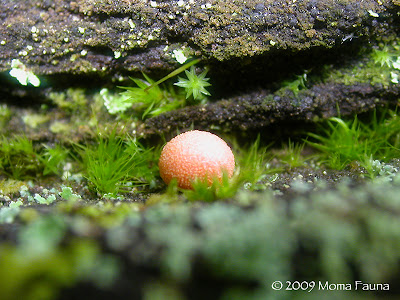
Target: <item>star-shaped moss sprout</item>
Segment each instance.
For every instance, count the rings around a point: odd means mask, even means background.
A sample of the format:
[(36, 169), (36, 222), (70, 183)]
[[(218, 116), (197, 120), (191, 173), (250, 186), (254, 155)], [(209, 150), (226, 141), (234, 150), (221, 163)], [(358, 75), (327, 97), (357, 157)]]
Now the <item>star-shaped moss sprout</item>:
[(209, 78), (206, 78), (207, 70), (203, 71), (202, 73), (198, 75), (196, 74), (194, 66), (192, 66), (189, 71), (185, 70), (186, 75), (188, 79), (178, 77), (178, 81), (174, 84), (180, 87), (185, 88), (186, 92), (186, 98), (188, 98), (192, 95), (195, 100), (199, 100), (203, 99), (205, 95), (210, 96), (210, 93), (204, 88), (212, 85), (208, 82)]

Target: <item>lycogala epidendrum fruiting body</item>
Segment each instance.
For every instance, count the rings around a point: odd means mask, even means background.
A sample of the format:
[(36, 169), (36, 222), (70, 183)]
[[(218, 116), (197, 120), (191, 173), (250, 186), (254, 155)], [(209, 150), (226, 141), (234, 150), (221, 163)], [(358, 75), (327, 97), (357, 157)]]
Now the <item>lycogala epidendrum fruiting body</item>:
[(230, 177), (233, 175), (235, 164), (234, 156), (230, 148), (225, 141), (210, 132), (193, 130), (181, 134), (175, 137), (166, 144), (163, 149), (160, 157), (159, 164), (160, 174), (165, 183), (169, 184), (172, 179), (176, 178), (179, 187), (185, 189), (192, 189), (192, 183), (195, 179), (206, 180), (210, 186), (215, 178), (222, 180), (224, 172)]

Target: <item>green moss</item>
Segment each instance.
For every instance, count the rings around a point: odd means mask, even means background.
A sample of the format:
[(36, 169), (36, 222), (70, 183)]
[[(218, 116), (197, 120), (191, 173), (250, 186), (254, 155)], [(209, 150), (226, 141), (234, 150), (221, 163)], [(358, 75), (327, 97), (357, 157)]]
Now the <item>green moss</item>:
[(138, 87), (120, 87), (126, 90), (118, 97), (110, 98), (105, 98), (105, 104), (109, 112), (112, 113), (123, 111), (131, 107), (140, 112), (142, 118), (159, 115), (163, 112), (170, 111), (184, 106), (184, 98), (178, 96), (173, 89), (163, 89), (154, 81), (146, 75), (143, 74), (146, 80), (142, 80), (135, 78), (131, 78)]
[(255, 140), (250, 142), (246, 145), (239, 146), (236, 141), (234, 141), (233, 150), (235, 154), (236, 164), (236, 169), (239, 174), (239, 178), (238, 182), (243, 184), (246, 189), (255, 190), (262, 190), (266, 188), (266, 186), (258, 183), (261, 181), (269, 174), (281, 171), (281, 169), (273, 168), (269, 167), (269, 163), (273, 157), (270, 148), (271, 144), (267, 145), (263, 144), (259, 135)]
[[(153, 247), (164, 249), (159, 257), (163, 272), (170, 283), (172, 278), (184, 283), (194, 276), (191, 261), (193, 257), (201, 257), (201, 270), (206, 274), (209, 281), (216, 280), (233, 281), (233, 286), (225, 285), (222, 299), (266, 299), (272, 292), (270, 285), (275, 280), (293, 280), (305, 276), (314, 280), (327, 280), (333, 282), (353, 282), (353, 268), (360, 272), (359, 277), (368, 282), (386, 282), (397, 268), (396, 260), (399, 256), (398, 218), (392, 213), (398, 209), (397, 193), (399, 188), (398, 183), (392, 184), (383, 181), (355, 188), (347, 181), (342, 181), (336, 191), (321, 187), (316, 189), (301, 189), (291, 200), (291, 205), (287, 208), (284, 201), (274, 198), (269, 191), (255, 196), (258, 201), (253, 203), (253, 209), (248, 210), (221, 202), (205, 206), (194, 211), (186, 206), (159, 206), (147, 210), (144, 216), (146, 223), (146, 231)], [(290, 262), (295, 270), (296, 274), (290, 272), (286, 264)], [(303, 250), (293, 257), (299, 244)], [(313, 258), (303, 260), (303, 254)], [(253, 282), (252, 289), (247, 286), (248, 282)], [(249, 192), (240, 197), (250, 197)], [(292, 298), (284, 293), (283, 298)], [(380, 195), (387, 194), (387, 198)]]
[(369, 171), (371, 177), (374, 171), (372, 170), (371, 161), (374, 160), (387, 161), (393, 158), (397, 158), (400, 153), (399, 146), (400, 119), (395, 111), (385, 111), (380, 115), (375, 111), (367, 122), (361, 122), (356, 117), (352, 120), (346, 121), (339, 118), (331, 118), (326, 123), (322, 130), (322, 134), (309, 133), (310, 137), (318, 142), (310, 140), (306, 142), (324, 153), (322, 158), (329, 167), (341, 170), (354, 161), (358, 162)]
[(11, 111), (7, 105), (8, 104), (4, 104), (0, 105), (0, 126), (1, 130), (2, 130), (7, 127), (6, 125), (8, 122), (11, 116)]
[(36, 177), (39, 173), (40, 176), (54, 174), (60, 174), (63, 167), (67, 160), (68, 154), (68, 150), (61, 146), (56, 144), (55, 146), (51, 147), (44, 145), (42, 147), (36, 146), (25, 136), (15, 136), (11, 138), (2, 137), (0, 140), (0, 151), (1, 155), (0, 162), (0, 171), (4, 174), (13, 178), (21, 180)]
[(43, 171), (43, 175), (54, 174), (61, 175), (61, 172), (68, 159), (69, 155), (69, 150), (59, 144), (55, 144), (52, 148), (44, 144), (44, 148), (41, 152), (39, 158), (42, 163), (43, 163), (44, 167)]
[(84, 279), (104, 288), (113, 282), (118, 271), (119, 265), (111, 256), (107, 256), (100, 253), (98, 245), (88, 240), (75, 240), (63, 249), (56, 247), (49, 252), (45, 251), (46, 255), (32, 256), (21, 252), (22, 248), (15, 249), (14, 247), (4, 245), (0, 247), (0, 264), (8, 267), (0, 269), (0, 278), (2, 278), (0, 285), (2, 292), (2, 299), (7, 300), (25, 299), (40, 300), (54, 299), (58, 297), (62, 289), (72, 286), (78, 281)]
[(87, 110), (87, 106), (88, 102), (87, 98), (83, 89), (75, 89), (71, 88), (64, 92), (53, 92), (48, 95), (49, 99), (60, 108), (70, 113), (75, 113)]
[(337, 190), (329, 191), (321, 190), (308, 196), (305, 195), (293, 202), (294, 226), (299, 233), (304, 245), (309, 249), (319, 249), (320, 254), (318, 264), (328, 280), (336, 281), (351, 277), (352, 271), (348, 262), (352, 261), (360, 272), (360, 277), (371, 282), (386, 282), (388, 275), (397, 268), (395, 262), (398, 258), (399, 236), (396, 232), (398, 227), (398, 218), (391, 213), (399, 208), (396, 194), (399, 189), (398, 181), (399, 177), (397, 174), (394, 186), (384, 180), (373, 184), (367, 184), (355, 189), (350, 186), (349, 182), (344, 182), (340, 184)]
[(188, 79), (184, 78), (178, 77), (178, 82), (175, 83), (176, 86), (183, 87), (186, 91), (186, 99), (193, 95), (194, 100), (202, 100), (206, 96), (210, 96), (211, 94), (205, 88), (212, 85), (208, 82), (209, 78), (206, 78), (207, 70), (203, 71), (201, 74), (197, 75), (193, 66), (192, 66), (189, 71), (185, 70), (185, 73)]
[(77, 140), (81, 141), (83, 137), (94, 136), (100, 128), (106, 127), (115, 121), (115, 119), (111, 119), (107, 113), (104, 106), (104, 100), (100, 93), (101, 92), (91, 92), (85, 89), (70, 88), (60, 92), (52, 92), (47, 95), (49, 102), (52, 102), (57, 107), (52, 107), (46, 110), (46, 113), (52, 116), (51, 121), (47, 129), (56, 134), (58, 139), (64, 142), (69, 142), (72, 140)]
[(390, 53), (390, 52), (387, 46), (382, 49), (373, 49), (371, 56), (371, 57), (374, 62), (382, 67), (385, 66), (390, 68), (393, 67), (393, 63), (397, 58), (395, 53)]
[[(265, 209), (261, 208), (247, 213), (239, 207), (223, 204), (216, 204), (202, 208), (195, 215), (196, 224), (201, 231), (196, 230), (191, 227), (190, 208), (186, 206), (179, 206), (172, 210), (165, 206), (154, 207), (144, 215), (147, 222), (146, 231), (151, 242), (154, 246), (159, 245), (165, 247), (160, 257), (162, 270), (167, 277), (184, 283), (191, 276), (192, 270), (191, 259), (196, 253), (202, 255), (203, 267), (211, 278), (223, 278), (243, 282), (254, 280), (264, 288), (274, 276), (288, 276), (287, 261), (282, 264), (281, 258), (287, 255), (289, 250), (292, 239), (283, 219), (279, 219), (277, 212), (282, 208), (275, 207), (279, 210), (270, 209), (269, 204), (266, 198)], [(278, 240), (274, 239), (273, 245), (271, 241), (275, 235), (282, 237)]]
[(291, 80), (286, 80), (283, 82), (282, 83), (282, 87), (280, 93), (281, 93), (286, 90), (291, 90), (296, 97), (300, 91), (307, 88), (306, 84), (307, 80), (307, 74), (306, 72), (301, 75), (297, 75), (295, 79)]
[(106, 227), (107, 228), (119, 225), (125, 221), (128, 217), (137, 212), (143, 207), (143, 204), (137, 203), (129, 203), (115, 202), (117, 203), (99, 201), (95, 204), (87, 205), (72, 203), (61, 203), (58, 207), (60, 212), (66, 213), (68, 212), (77, 216), (78, 221), (75, 230), (83, 234), (87, 231), (90, 226), (91, 226), (89, 220), (102, 227)]
[(143, 299), (146, 300), (155, 300), (159, 299), (166, 300), (184, 300), (186, 299), (183, 294), (183, 293), (179, 291), (179, 289), (170, 285), (161, 283), (150, 283), (144, 288)]
[(0, 183), (0, 193), (3, 194), (7, 195), (14, 194), (18, 193), (20, 191), (21, 187), (26, 186), (26, 182), (12, 179), (8, 179), (6, 180), (1, 180)]
[(305, 145), (305, 142), (294, 142), (289, 139), (286, 143), (282, 144), (282, 148), (276, 151), (275, 157), (279, 160), (279, 163), (286, 167), (290, 169), (305, 166), (307, 161), (308, 161), (313, 157), (310, 155), (306, 156), (303, 154)]
[(96, 144), (92, 146), (75, 144), (75, 147), (79, 154), (83, 168), (84, 175), (96, 192), (103, 194), (111, 194), (115, 195), (122, 192), (134, 191), (137, 186), (153, 184), (155, 174), (158, 170), (156, 166), (151, 164), (154, 158), (151, 149), (147, 149), (136, 140), (128, 136), (124, 137), (118, 136), (115, 129), (108, 135), (104, 133), (97, 138)]
[(239, 188), (243, 186), (242, 179), (238, 176), (241, 176), (237, 174), (234, 178), (230, 179), (227, 174), (223, 174), (222, 181), (217, 178), (214, 179), (212, 184), (210, 187), (208, 182), (198, 179), (193, 182), (193, 190), (183, 190), (184, 196), (190, 201), (201, 201), (210, 202), (222, 199), (226, 199), (234, 197)]
[(19, 136), (8, 139), (4, 137), (0, 140), (0, 151), (1, 155), (0, 164), (1, 171), (15, 179), (23, 179), (32, 176), (37, 172), (40, 171), (40, 163), (37, 157), (36, 152), (31, 141), (26, 137)]
[(72, 126), (69, 124), (65, 124), (67, 123), (59, 121), (55, 121), (50, 124), (49, 128), (52, 133), (56, 133), (56, 134), (60, 133), (67, 134), (72, 131)]

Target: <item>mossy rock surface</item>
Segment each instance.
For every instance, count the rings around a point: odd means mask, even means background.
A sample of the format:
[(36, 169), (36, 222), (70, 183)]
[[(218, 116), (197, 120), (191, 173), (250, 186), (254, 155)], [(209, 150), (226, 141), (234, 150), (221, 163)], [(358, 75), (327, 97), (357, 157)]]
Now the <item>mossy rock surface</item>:
[(266, 59), (273, 59), (282, 53), (304, 51), (314, 48), (333, 48), (353, 40), (373, 41), (384, 36), (390, 36), (396, 30), (397, 14), (399, 7), (397, 1), (336, 1), (332, 0), (318, 1), (220, 1), (124, 1), (120, 0), (38, 1), (9, 1), (1, 2), (1, 18), (4, 25), (0, 31), (1, 51), (0, 72), (10, 69), (12, 59), (18, 58), (36, 74), (86, 74), (101, 73), (110, 75), (126, 71), (143, 71), (148, 73), (154, 70), (172, 69), (177, 65), (172, 57), (173, 50), (182, 49), (189, 55), (201, 56), (211, 61), (228, 61), (234, 58), (244, 59), (244, 63), (251, 57), (267, 54)]

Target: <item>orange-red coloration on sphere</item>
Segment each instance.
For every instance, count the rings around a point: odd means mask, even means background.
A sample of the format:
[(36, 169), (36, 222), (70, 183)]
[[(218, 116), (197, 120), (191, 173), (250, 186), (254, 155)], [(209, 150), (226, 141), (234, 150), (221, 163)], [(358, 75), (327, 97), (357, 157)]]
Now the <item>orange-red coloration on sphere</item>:
[(225, 171), (230, 178), (233, 174), (235, 163), (234, 156), (230, 148), (224, 140), (211, 133), (204, 131), (193, 130), (181, 134), (175, 137), (166, 144), (163, 149), (160, 157), (159, 164), (160, 174), (165, 183), (169, 184), (172, 179), (176, 177), (179, 188), (192, 189), (192, 181), (197, 178), (202, 179), (206, 179), (211, 186), (214, 177), (221, 180)]

